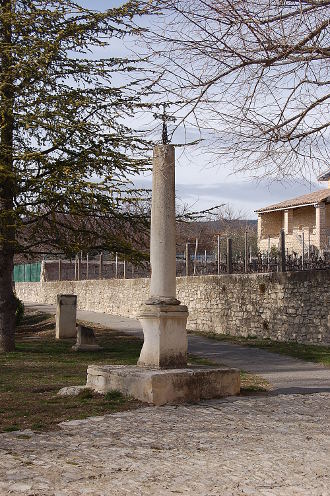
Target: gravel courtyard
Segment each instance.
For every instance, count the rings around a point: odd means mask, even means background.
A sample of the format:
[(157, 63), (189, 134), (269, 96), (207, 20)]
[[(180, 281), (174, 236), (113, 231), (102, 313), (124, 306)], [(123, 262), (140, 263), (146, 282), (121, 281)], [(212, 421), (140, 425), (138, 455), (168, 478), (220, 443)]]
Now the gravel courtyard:
[(14, 495), (45, 496), (67, 496), (90, 495), (94, 496), (153, 495), (157, 496), (176, 494), (203, 496), (251, 495), (256, 496), (330, 495), (330, 393), (301, 395), (254, 396), (205, 402), (198, 405), (153, 407), (84, 420), (63, 423), (60, 430), (38, 434), (28, 431), (0, 434), (0, 496)]

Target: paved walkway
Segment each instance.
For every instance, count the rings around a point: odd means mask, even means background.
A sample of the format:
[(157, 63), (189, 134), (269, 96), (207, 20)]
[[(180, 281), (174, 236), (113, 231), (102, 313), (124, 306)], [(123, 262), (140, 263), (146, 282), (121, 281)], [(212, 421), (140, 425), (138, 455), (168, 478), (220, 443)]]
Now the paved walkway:
[[(217, 363), (239, 368), (246, 371), (260, 375), (270, 382), (273, 386), (275, 394), (284, 393), (299, 393), (330, 392), (330, 369), (314, 363), (303, 361), (290, 357), (268, 352), (260, 349), (241, 346), (226, 342), (218, 341), (204, 337), (189, 334), (188, 340), (190, 353), (208, 358)], [(143, 337), (141, 326), (137, 320), (95, 312), (83, 311), (78, 311), (78, 319), (101, 324), (117, 330)], [(26, 304), (26, 308), (32, 308), (49, 313), (55, 313), (55, 305)]]

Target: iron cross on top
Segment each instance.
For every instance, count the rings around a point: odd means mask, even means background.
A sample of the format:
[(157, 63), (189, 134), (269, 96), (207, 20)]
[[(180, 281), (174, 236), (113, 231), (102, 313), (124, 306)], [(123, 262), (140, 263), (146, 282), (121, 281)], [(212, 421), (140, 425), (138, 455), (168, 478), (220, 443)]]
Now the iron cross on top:
[(164, 113), (160, 114), (155, 113), (154, 116), (155, 119), (161, 119), (163, 123), (162, 126), (162, 143), (165, 144), (169, 144), (170, 141), (168, 135), (167, 123), (171, 121), (173, 122), (177, 119), (175, 117), (171, 116), (166, 113), (166, 108), (169, 104), (164, 103), (163, 105), (162, 103), (163, 108), (163, 112)]

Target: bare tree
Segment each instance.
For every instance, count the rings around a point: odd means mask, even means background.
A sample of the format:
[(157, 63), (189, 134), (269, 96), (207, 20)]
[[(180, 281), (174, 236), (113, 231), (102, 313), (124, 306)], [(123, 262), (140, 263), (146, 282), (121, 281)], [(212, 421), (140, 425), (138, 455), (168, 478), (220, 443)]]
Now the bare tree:
[(314, 0), (271, 1), (267, 0), (160, 0), (154, 2), (154, 8), (160, 15), (145, 35), (151, 59), (159, 74), (158, 84), (160, 89), (172, 103), (176, 113), (182, 117), (177, 121), (177, 125), (183, 122), (201, 129), (209, 150), (214, 150), (217, 155), (223, 155), (234, 164), (237, 170), (248, 170), (252, 173), (281, 177), (316, 171), (329, 163), (327, 144), (329, 137), (329, 60), (330, 56), (329, 23), (330, 1)]

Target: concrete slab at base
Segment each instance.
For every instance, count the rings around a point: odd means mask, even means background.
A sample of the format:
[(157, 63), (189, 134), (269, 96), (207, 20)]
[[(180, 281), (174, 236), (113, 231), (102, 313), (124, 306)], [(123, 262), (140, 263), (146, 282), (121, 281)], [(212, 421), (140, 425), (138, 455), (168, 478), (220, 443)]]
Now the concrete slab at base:
[(134, 397), (140, 401), (156, 405), (173, 404), (188, 402), (197, 402), (201, 400), (236, 395), (240, 393), (240, 370), (223, 367), (191, 367), (183, 369), (145, 369), (135, 366), (90, 365), (87, 371), (87, 387), (101, 393), (105, 393), (112, 390), (119, 390), (125, 395)]

